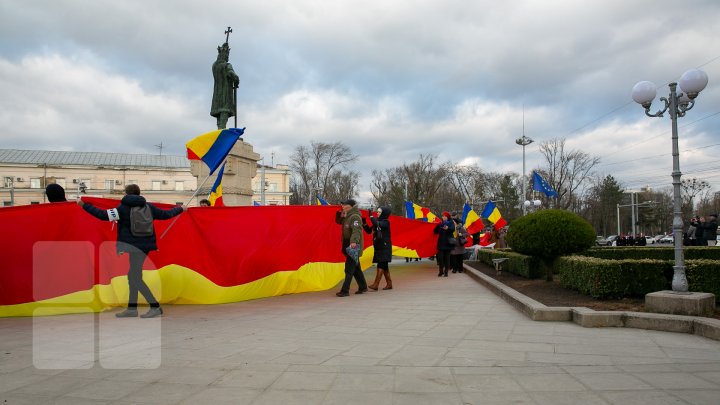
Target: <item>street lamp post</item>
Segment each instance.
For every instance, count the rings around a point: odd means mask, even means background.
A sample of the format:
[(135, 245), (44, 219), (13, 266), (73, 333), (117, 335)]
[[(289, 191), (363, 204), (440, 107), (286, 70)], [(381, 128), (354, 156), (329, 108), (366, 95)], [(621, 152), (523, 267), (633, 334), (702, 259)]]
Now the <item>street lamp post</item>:
[(671, 290), (676, 293), (688, 293), (688, 285), (685, 270), (682, 246), (683, 224), (681, 210), (681, 174), (679, 166), (679, 159), (677, 117), (683, 117), (694, 105), (695, 99), (707, 84), (708, 80), (706, 73), (697, 69), (691, 69), (684, 73), (679, 80), (680, 89), (683, 93), (678, 94), (676, 90), (678, 82), (669, 83), (670, 95), (659, 99), (664, 102), (664, 108), (653, 114), (650, 113), (651, 104), (656, 95), (656, 87), (652, 82), (644, 81), (639, 82), (632, 89), (632, 99), (643, 106), (646, 115), (650, 117), (662, 117), (665, 112), (669, 112), (672, 126), (672, 145), (673, 167), (672, 178), (674, 202), (673, 230), (675, 263)]
[[(523, 132), (523, 136), (515, 140), (516, 144), (521, 145), (523, 149), (523, 172), (521, 178), (522, 178), (523, 200), (526, 198), (526, 180), (525, 176), (526, 172), (525, 159), (525, 147), (535, 141), (528, 137), (526, 137)], [(523, 216), (526, 214), (526, 210), (527, 208), (526, 204), (522, 204)]]

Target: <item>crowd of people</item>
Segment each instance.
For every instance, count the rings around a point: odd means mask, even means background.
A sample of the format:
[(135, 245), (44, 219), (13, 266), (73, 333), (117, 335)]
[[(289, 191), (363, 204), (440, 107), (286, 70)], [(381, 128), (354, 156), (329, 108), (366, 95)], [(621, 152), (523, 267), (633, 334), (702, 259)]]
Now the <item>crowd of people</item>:
[(717, 242), (717, 234), (718, 224), (717, 220), (718, 214), (714, 213), (707, 215), (707, 220), (705, 217), (697, 216), (690, 219), (688, 228), (685, 234), (685, 244), (692, 246), (716, 246)]

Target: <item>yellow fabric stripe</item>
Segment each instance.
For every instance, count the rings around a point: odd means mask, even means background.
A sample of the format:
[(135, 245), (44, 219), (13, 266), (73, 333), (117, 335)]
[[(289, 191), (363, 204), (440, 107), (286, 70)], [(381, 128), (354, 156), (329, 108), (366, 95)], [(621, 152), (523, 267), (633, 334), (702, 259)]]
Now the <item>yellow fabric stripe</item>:
[(198, 157), (202, 158), (208, 151), (212, 146), (217, 139), (219, 135), (222, 130), (216, 130), (204, 134), (197, 137), (191, 140), (186, 143), (186, 147), (192, 150)]
[(494, 209), (490, 216), (488, 218), (491, 222), (495, 223), (502, 217), (498, 209)]

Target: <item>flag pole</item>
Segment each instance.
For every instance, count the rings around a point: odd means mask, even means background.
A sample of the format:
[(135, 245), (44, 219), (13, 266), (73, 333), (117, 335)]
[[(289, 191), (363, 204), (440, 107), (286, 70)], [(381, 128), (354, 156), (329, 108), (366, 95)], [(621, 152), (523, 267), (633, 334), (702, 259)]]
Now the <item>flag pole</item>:
[[(212, 174), (208, 174), (201, 184), (197, 188), (188, 201), (184, 206), (188, 206), (193, 199), (194, 199), (199, 191), (209, 178)], [(179, 216), (176, 216), (171, 223), (165, 230), (160, 237), (161, 240), (179, 218)]]

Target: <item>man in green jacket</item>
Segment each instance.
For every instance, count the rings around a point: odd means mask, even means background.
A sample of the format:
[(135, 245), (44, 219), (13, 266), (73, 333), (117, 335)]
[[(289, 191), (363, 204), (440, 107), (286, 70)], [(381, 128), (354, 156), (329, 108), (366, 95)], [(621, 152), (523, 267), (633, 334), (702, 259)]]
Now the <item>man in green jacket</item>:
[[(342, 226), (342, 252), (345, 257), (345, 279), (340, 291), (335, 295), (339, 297), (344, 297), (349, 296), (349, 289), (353, 276), (358, 284), (358, 289), (355, 294), (361, 294), (368, 291), (367, 284), (360, 266), (358, 258), (362, 254), (363, 248), (362, 218), (356, 205), (355, 199), (348, 199), (340, 202), (342, 207), (340, 211), (336, 212), (336, 222)], [(358, 253), (358, 256), (352, 255), (353, 251)]]

